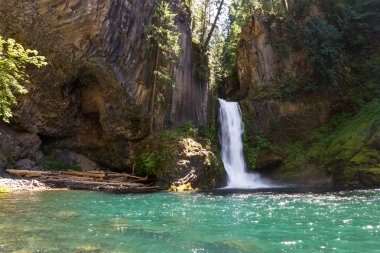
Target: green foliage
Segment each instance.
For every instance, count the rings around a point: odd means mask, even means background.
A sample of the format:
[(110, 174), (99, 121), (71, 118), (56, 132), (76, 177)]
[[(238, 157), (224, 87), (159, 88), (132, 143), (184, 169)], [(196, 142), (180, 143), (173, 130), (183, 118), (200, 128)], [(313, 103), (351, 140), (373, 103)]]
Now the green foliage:
[(210, 9), (212, 8), (212, 4), (211, 0), (202, 0), (200, 1), (192, 1), (194, 2), (192, 6), (192, 35), (193, 41), (201, 47), (204, 43), (207, 35), (206, 36), (207, 31), (210, 27), (211, 14)]
[(342, 103), (355, 105), (356, 107), (360, 107), (373, 98), (380, 95), (380, 75), (377, 73), (380, 73), (380, 52), (378, 52), (370, 58), (356, 58), (354, 62), (350, 65), (350, 71), (347, 71), (344, 73), (343, 80), (345, 84), (344, 94), (342, 98)]
[(262, 135), (258, 135), (256, 136), (255, 137), (255, 146), (260, 149), (272, 149), (273, 147), (272, 143), (264, 136)]
[(306, 163), (306, 159), (305, 154), (306, 154), (305, 150), (307, 150), (304, 143), (300, 142), (296, 142), (292, 143), (288, 143), (284, 144), (278, 148), (276, 149), (282, 150), (280, 151), (288, 155), (287, 156), (284, 162), (287, 167), (293, 167), (295, 168), (300, 165)]
[(221, 28), (224, 25), (220, 25), (220, 14), (217, 20), (215, 20), (219, 9), (221, 5), (221, 0), (200, 0), (198, 1), (193, 1), (192, 10), (192, 38), (195, 49), (197, 55), (196, 60), (197, 64), (196, 69), (196, 74), (201, 81), (209, 81), (212, 91), (219, 84), (223, 77), (223, 70), (221, 58), (225, 37)]
[(280, 85), (280, 97), (285, 100), (288, 101), (293, 101), (299, 93), (299, 88), (302, 82), (302, 80), (300, 76), (294, 75), (288, 75), (290, 76), (286, 76)]
[(196, 57), (197, 61), (196, 66), (196, 74), (198, 78), (202, 81), (206, 81), (209, 80), (210, 75), (209, 58), (207, 54), (206, 53), (201, 51), (200, 46), (199, 44), (194, 44), (194, 46), (196, 53)]
[(311, 156), (311, 152), (317, 154), (318, 152), (323, 153), (326, 147), (324, 145), (329, 142), (330, 138), (336, 133), (340, 133), (339, 132), (341, 128), (348, 124), (352, 118), (351, 114), (342, 113), (334, 116), (326, 123), (319, 128), (316, 129), (309, 134), (309, 138), (305, 140), (292, 143), (286, 143), (276, 147), (274, 149), (278, 150), (283, 153), (287, 154), (287, 157), (284, 162), (287, 168), (298, 168), (305, 165), (313, 163), (315, 157)]
[(265, 136), (261, 134), (257, 134), (254, 128), (255, 115), (249, 113), (249, 104), (242, 102), (241, 104), (241, 108), (243, 112), (244, 118), (243, 116), (244, 124), (244, 132), (242, 137), (243, 141), (243, 146), (246, 159), (247, 163), (249, 169), (254, 169), (256, 166), (256, 161), (259, 153), (265, 150), (272, 150), (273, 146), (271, 142)]
[(169, 144), (168, 146), (162, 147), (162, 149), (149, 152), (147, 152), (140, 154), (137, 158), (136, 169), (136, 173), (139, 175), (156, 175), (166, 168), (167, 164), (172, 162), (172, 160), (174, 157), (174, 149)]
[(243, 135), (243, 143), (244, 151), (246, 156), (247, 162), (249, 168), (254, 169), (256, 166), (256, 161), (258, 156), (261, 151), (266, 150), (272, 150), (273, 146), (272, 144), (265, 136), (261, 135), (256, 135), (254, 138), (253, 143), (249, 143), (247, 137), (247, 135)]
[(375, 99), (362, 108), (359, 113), (349, 120), (345, 120), (346, 117), (343, 118), (343, 124), (339, 125), (333, 133), (319, 139), (317, 143), (312, 146), (308, 153), (313, 159), (325, 164), (330, 165), (334, 162), (339, 160), (346, 161), (350, 161), (357, 152), (367, 144), (369, 136), (376, 138), (376, 135), (379, 135), (378, 130), (380, 119), (380, 100)]
[(174, 78), (171, 74), (167, 68), (161, 66), (157, 68), (159, 69), (154, 71), (154, 75), (156, 76), (158, 83), (160, 83), (162, 85), (169, 86), (173, 88), (175, 88), (176, 84)]
[(230, 5), (226, 27), (226, 37), (222, 47), (222, 53), (220, 59), (222, 63), (223, 74), (221, 75), (223, 78), (236, 75), (237, 70), (236, 67), (236, 52), (237, 46), (240, 40), (240, 34), (243, 26), (245, 25), (249, 15), (251, 14), (254, 8), (254, 2), (247, 0), (233, 0)]
[(39, 68), (47, 65), (43, 56), (38, 56), (38, 52), (35, 50), (26, 49), (21, 45), (17, 43), (12, 39), (5, 39), (0, 36), (0, 81), (1, 85), (0, 92), (0, 117), (7, 123), (12, 116), (11, 107), (17, 103), (15, 94), (25, 94), (29, 91), (22, 85), (29, 83), (29, 76), (27, 73), (27, 65), (33, 65)]
[(316, 81), (312, 79), (308, 79), (304, 87), (303, 86), (303, 91), (306, 93), (311, 93), (315, 92), (319, 89), (317, 81)]
[(182, 128), (179, 129), (183, 129), (184, 135), (188, 137), (193, 137), (197, 136), (198, 132), (198, 129), (194, 127), (194, 126), (191, 121), (187, 121), (189, 122), (186, 122)]
[(141, 173), (145, 175), (149, 175), (156, 174), (156, 170), (158, 166), (157, 163), (156, 158), (155, 160), (154, 154), (150, 153), (142, 153), (137, 159), (137, 168), (142, 168), (138, 171)]
[(281, 0), (270, 0), (272, 1), (264, 0), (258, 0), (256, 1), (247, 1), (249, 5), (250, 3), (251, 8), (255, 9), (257, 15), (261, 15), (265, 16), (270, 15), (281, 17), (285, 14), (287, 10), (286, 6), (285, 1)]
[(44, 159), (40, 164), (44, 169), (48, 170), (59, 171), (63, 170), (63, 171), (67, 170), (82, 171), (82, 168), (75, 163), (68, 163), (64, 160), (63, 160), (61, 155), (52, 146), (48, 145), (44, 146), (43, 150), (44, 154)]
[(191, 138), (202, 144), (207, 149), (216, 150), (216, 138), (215, 127), (211, 126), (209, 127), (195, 128), (191, 122), (186, 122), (183, 127), (169, 130), (161, 132), (148, 142), (145, 149), (141, 150), (137, 157), (135, 170), (138, 175), (163, 175), (160, 173), (167, 173), (175, 164), (176, 151), (184, 145), (179, 143), (185, 139)]
[[(171, 11), (170, 4), (165, 0), (156, 0), (156, 8), (154, 13), (152, 17), (152, 24), (145, 26), (145, 30), (147, 41), (147, 45), (148, 49), (155, 51), (158, 57), (160, 56), (162, 62), (174, 64), (178, 64), (178, 60), (181, 53), (181, 49), (179, 43), (179, 39), (180, 33), (176, 31), (175, 18), (176, 14)], [(172, 75), (171, 77), (170, 70), (165, 66), (155, 66), (154, 74), (158, 82), (162, 85), (168, 85), (174, 87), (176, 83)]]
[(213, 126), (206, 126), (200, 127), (199, 132), (199, 136), (203, 138), (205, 138), (209, 140), (214, 143), (217, 141), (217, 137), (215, 125), (211, 125)]
[(319, 78), (323, 81), (326, 81), (330, 84), (336, 84), (339, 64), (340, 64), (340, 57), (342, 50), (341, 35), (335, 27), (329, 24), (323, 19), (316, 17), (311, 17), (307, 19), (304, 33), (307, 50), (309, 57), (309, 63), (315, 72), (319, 74)]
[(362, 48), (367, 45), (377, 38), (376, 35), (380, 29), (380, 2), (377, 0), (367, 0), (363, 1), (351, 0), (323, 0), (321, 5), (324, 9), (328, 20), (342, 33), (345, 49), (352, 54), (356, 54), (364, 49)]
[(229, 12), (227, 24), (227, 36), (224, 43), (223, 48), (223, 56), (222, 56), (224, 72), (225, 72), (225, 76), (231, 76), (236, 70), (236, 50), (238, 43), (240, 39), (240, 35), (242, 27), (245, 23), (246, 18), (248, 14), (246, 3), (240, 0), (236, 0), (231, 3), (229, 8)]
[(339, 127), (343, 125), (351, 119), (352, 119), (352, 114), (343, 113), (342, 114), (338, 114), (333, 116), (330, 120), (319, 128), (313, 131), (310, 135), (312, 141), (319, 141), (328, 136), (334, 133)]
[(81, 167), (79, 166), (67, 164), (59, 161), (45, 161), (43, 164), (44, 169), (49, 170), (63, 171), (67, 170), (82, 171)]
[(271, 118), (268, 124), (268, 129), (270, 134), (272, 134), (277, 132), (281, 129), (280, 128), (276, 119), (272, 118)]
[(293, 50), (298, 51), (302, 49), (303, 36), (303, 32), (301, 23), (300, 22), (295, 20), (293, 17), (288, 15), (284, 20), (286, 35), (284, 39), (286, 44), (290, 45)]
[(275, 147), (288, 155), (282, 172), (284, 176), (292, 178), (300, 177), (310, 175), (318, 171), (323, 174), (333, 175), (335, 181), (347, 184), (358, 184), (360, 175), (364, 173), (374, 173), (379, 176), (380, 166), (380, 153), (373, 145), (380, 137), (380, 130), (379, 126), (380, 120), (380, 99), (374, 99), (363, 107), (356, 115), (346, 114), (340, 114), (333, 116), (326, 124), (310, 133), (310, 139), (280, 146), (281, 147)]
[(256, 165), (256, 162), (258, 154), (258, 150), (245, 143), (243, 144), (244, 152), (246, 157), (248, 168), (249, 169), (254, 169)]
[(178, 128), (161, 132), (159, 135), (160, 140), (165, 141), (170, 141), (181, 138), (196, 137), (198, 134), (198, 129), (194, 127), (192, 123), (189, 121), (190, 122), (186, 122), (183, 127)]
[(289, 51), (287, 47), (287, 43), (285, 39), (286, 38), (279, 38), (274, 41), (274, 45), (277, 51), (282, 58), (287, 59), (289, 58)]
[(301, 15), (309, 6), (310, 8), (311, 2), (313, 0), (294, 0), (293, 3), (291, 10), (291, 13), (295, 16)]

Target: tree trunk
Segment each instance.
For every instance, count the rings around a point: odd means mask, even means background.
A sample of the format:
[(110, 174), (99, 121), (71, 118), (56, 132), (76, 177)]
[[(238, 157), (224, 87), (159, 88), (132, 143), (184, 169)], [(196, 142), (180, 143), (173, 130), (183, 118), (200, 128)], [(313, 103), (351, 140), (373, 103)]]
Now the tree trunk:
[[(155, 102), (155, 98), (156, 88), (157, 78), (155, 72), (154, 74), (154, 78), (152, 88), (152, 95), (150, 105), (150, 132), (152, 135), (155, 131), (155, 115), (154, 117), (155, 112), (154, 108)], [(157, 71), (159, 62), (159, 55), (160, 53), (158, 48), (157, 50), (155, 64), (154, 71)]]
[(210, 42), (211, 38), (215, 28), (216, 28), (217, 23), (222, 10), (224, 4), (224, 0), (221, 0), (220, 4), (218, 8), (218, 10), (213, 23), (211, 28), (209, 32), (206, 40), (203, 45), (203, 51), (206, 51)]
[(288, 11), (289, 10), (288, 1), (289, 0), (282, 0), (282, 4), (284, 8)]

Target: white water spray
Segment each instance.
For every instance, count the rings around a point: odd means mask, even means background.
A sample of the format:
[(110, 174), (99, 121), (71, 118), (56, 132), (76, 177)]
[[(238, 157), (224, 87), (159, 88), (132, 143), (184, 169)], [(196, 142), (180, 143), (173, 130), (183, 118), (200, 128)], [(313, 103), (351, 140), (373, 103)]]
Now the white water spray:
[(270, 183), (263, 179), (256, 173), (247, 173), (243, 150), (242, 136), (243, 132), (243, 126), (241, 112), (238, 102), (228, 102), (222, 99), (219, 99), (219, 108), (220, 136), (220, 140), (222, 148), (221, 154), (224, 166), (228, 176), (228, 183), (227, 188), (258, 188), (271, 187)]

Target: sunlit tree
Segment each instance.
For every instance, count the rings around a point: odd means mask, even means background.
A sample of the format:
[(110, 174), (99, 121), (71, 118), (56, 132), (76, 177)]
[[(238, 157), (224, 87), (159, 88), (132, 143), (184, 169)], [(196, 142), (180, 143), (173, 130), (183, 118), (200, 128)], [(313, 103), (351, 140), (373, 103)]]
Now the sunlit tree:
[(29, 83), (29, 76), (27, 72), (27, 65), (33, 65), (39, 68), (47, 65), (47, 63), (44, 56), (39, 56), (36, 50), (25, 49), (23, 46), (12, 39), (6, 39), (0, 36), (0, 116), (4, 122), (8, 122), (12, 115), (11, 107), (17, 104), (15, 94), (26, 94), (28, 91), (24, 85)]

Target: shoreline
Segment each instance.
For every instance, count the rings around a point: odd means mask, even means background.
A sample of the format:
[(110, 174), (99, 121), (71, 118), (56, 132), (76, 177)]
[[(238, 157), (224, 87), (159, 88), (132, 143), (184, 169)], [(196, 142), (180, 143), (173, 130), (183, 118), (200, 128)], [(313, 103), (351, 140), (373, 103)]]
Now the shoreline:
[[(63, 191), (76, 190), (93, 191), (123, 194), (155, 193), (164, 191), (166, 190), (150, 184), (144, 186), (138, 185), (124, 184), (116, 185), (100, 184), (100, 182), (90, 182), (86, 181), (82, 182), (66, 180), (61, 178), (61, 179), (26, 177), (15, 176), (4, 172), (0, 173), (0, 193), (25, 192), (52, 191)], [(239, 189), (228, 189), (224, 188), (208, 189), (196, 189), (201, 192), (210, 192), (226, 194), (230, 192), (247, 192), (268, 190), (282, 192), (280, 191), (290, 192), (294, 190), (298, 191), (300, 190), (315, 192), (326, 192), (340, 190), (374, 189), (380, 189), (380, 188), (374, 186), (356, 185), (301, 185), (285, 185), (282, 187), (269, 188)]]
[(52, 188), (39, 180), (35, 179), (15, 178), (8, 177), (4, 177), (0, 176), (0, 193), (17, 192), (27, 192), (40, 191), (44, 191), (52, 189)]
[(105, 185), (101, 185), (97, 182), (79, 183), (79, 182), (63, 180), (55, 179), (50, 179), (32, 178), (13, 176), (4, 172), (0, 176), (0, 193), (23, 192), (51, 191), (58, 190), (75, 190), (98, 191), (114, 193), (150, 193), (162, 191), (155, 186), (138, 187), (129, 185), (121, 185), (115, 186)]

